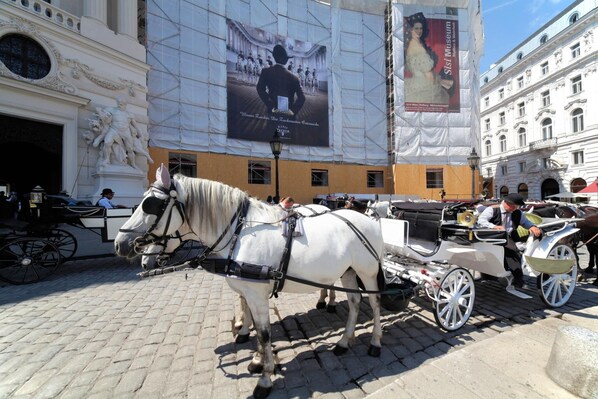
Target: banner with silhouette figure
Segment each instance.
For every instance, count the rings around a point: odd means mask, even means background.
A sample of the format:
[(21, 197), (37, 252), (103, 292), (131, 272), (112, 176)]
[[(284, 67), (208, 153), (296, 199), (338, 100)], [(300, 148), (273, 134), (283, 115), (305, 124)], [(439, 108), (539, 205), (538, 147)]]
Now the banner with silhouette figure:
[(329, 142), (327, 54), (325, 46), (319, 45), (269, 33), (227, 18), (227, 102), (228, 138), (264, 142), (270, 142), (277, 128), (282, 142), (290, 144), (328, 147)]

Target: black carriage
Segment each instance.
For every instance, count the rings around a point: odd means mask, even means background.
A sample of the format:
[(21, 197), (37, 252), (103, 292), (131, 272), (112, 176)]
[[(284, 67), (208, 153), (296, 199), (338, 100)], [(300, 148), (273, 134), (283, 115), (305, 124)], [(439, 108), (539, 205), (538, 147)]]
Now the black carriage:
[(0, 218), (0, 280), (14, 284), (24, 284), (37, 282), (54, 273), (61, 264), (75, 257), (78, 245), (75, 235), (62, 227), (68, 225), (90, 230), (102, 237), (103, 242), (113, 241), (119, 228), (131, 215), (133, 208), (107, 209), (93, 205), (88, 201), (80, 201), (64, 195), (42, 195), (36, 200), (30, 200), (20, 211), (17, 217)]

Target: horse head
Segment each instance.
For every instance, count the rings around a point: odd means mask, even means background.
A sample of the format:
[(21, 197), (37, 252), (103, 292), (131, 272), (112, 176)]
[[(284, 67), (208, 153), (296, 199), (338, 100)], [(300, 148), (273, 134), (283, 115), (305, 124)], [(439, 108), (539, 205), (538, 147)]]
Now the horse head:
[(148, 245), (159, 243), (163, 243), (184, 226), (186, 219), (184, 206), (186, 195), (185, 191), (176, 180), (171, 179), (167, 168), (161, 164), (156, 173), (156, 180), (145, 193), (141, 203), (131, 216), (119, 230), (114, 242), (116, 255), (131, 258), (143, 253)]

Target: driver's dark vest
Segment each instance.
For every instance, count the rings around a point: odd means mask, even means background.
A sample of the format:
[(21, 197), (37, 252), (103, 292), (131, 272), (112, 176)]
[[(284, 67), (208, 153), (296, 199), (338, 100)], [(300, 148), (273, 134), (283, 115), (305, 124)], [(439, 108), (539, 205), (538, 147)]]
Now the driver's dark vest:
[[(511, 220), (513, 229), (511, 233), (511, 238), (516, 241), (520, 238), (517, 232), (517, 228), (520, 224), (522, 216), (522, 211), (518, 209), (511, 213)], [(493, 214), (489, 221), (495, 225), (502, 225), (502, 218), (500, 205), (496, 207), (493, 207)]]

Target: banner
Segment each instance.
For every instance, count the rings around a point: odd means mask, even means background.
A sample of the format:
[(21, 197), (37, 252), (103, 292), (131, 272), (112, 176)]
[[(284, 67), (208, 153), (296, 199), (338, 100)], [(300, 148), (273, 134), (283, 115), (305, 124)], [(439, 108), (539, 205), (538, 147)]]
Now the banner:
[(404, 22), (404, 49), (405, 55), (404, 82), (405, 112), (460, 112), (459, 83), (458, 21), (454, 19), (448, 19), (426, 18), (423, 12), (405, 13)]
[(269, 142), (277, 129), (283, 143), (311, 146), (320, 146), (327, 147), (329, 143), (328, 96), (326, 47), (277, 35), (227, 19), (227, 78), (228, 138)]

